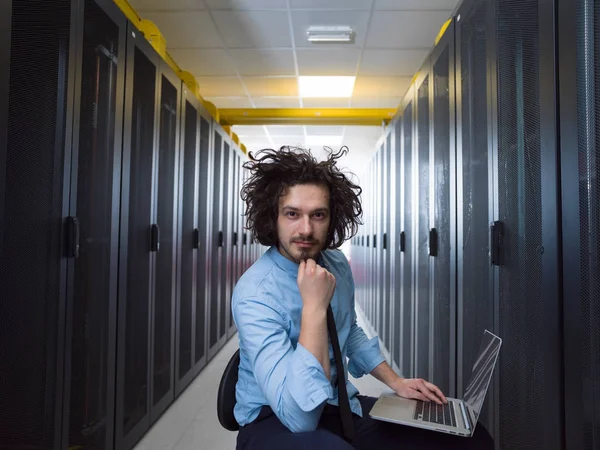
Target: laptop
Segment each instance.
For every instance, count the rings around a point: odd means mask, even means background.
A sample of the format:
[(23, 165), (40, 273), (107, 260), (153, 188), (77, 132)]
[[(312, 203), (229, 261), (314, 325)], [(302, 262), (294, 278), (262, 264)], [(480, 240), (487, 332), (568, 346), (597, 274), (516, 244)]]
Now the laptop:
[(449, 404), (439, 405), (433, 401), (427, 402), (399, 397), (391, 390), (382, 393), (370, 412), (370, 416), (379, 420), (467, 437), (471, 437), (474, 432), (494, 370), (497, 361), (502, 340), (490, 332), (485, 330), (480, 348), (463, 399), (447, 398)]

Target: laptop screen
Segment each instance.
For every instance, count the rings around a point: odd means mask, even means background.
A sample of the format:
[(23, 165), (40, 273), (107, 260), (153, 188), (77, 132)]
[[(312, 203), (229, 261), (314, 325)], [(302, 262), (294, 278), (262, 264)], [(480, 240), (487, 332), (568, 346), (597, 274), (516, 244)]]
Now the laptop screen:
[(484, 333), (482, 343), (475, 362), (473, 368), (470, 380), (462, 400), (467, 404), (475, 415), (474, 420), (476, 424), (479, 417), (488, 387), (492, 377), (493, 372), (499, 352), (501, 344), (501, 339), (486, 330)]

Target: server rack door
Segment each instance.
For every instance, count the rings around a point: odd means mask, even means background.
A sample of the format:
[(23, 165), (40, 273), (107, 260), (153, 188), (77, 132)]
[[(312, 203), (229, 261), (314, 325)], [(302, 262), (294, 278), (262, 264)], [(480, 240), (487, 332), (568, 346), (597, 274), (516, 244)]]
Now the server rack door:
[(74, 52), (78, 39), (75, 24), (77, 10), (70, 0), (61, 0), (53, 2), (14, 0), (0, 3), (0, 56), (4, 62), (0, 70), (0, 285), (3, 291), (0, 306), (0, 352), (2, 356), (2, 381), (0, 385), (0, 446), (7, 448), (59, 448), (61, 444), (64, 352), (65, 342), (66, 268), (73, 263), (72, 258), (65, 258), (64, 219), (69, 216), (71, 139), (76, 64)]
[(71, 189), (71, 216), (76, 217), (80, 245), (72, 274), (73, 297), (67, 308), (67, 342), (66, 379), (65, 400), (70, 403), (65, 416), (63, 443), (64, 447), (101, 448), (112, 445), (114, 433), (114, 412), (116, 356), (116, 314), (118, 262), (118, 231), (120, 204), (121, 161), (125, 62), (126, 20), (113, 2), (99, 0), (80, 2), (83, 14), (80, 24), (82, 35), (78, 64), (73, 137), (73, 157)]
[(231, 298), (234, 286), (237, 280), (238, 238), (237, 226), (238, 204), (236, 197), (237, 188), (238, 164), (239, 157), (236, 148), (232, 146), (231, 174), (232, 173), (231, 187), (230, 212), (231, 216), (230, 221), (231, 225), (230, 232), (231, 243), (230, 256), (230, 276), (228, 282), (228, 294), (226, 300), (228, 312), (227, 315), (227, 334), (229, 340), (235, 333), (235, 329), (231, 305)]
[[(488, 140), (491, 133), (489, 122), (491, 102), (488, 64), (490, 56), (488, 48), (489, 32), (489, 16), (493, 11), (489, 0), (464, 2), (458, 13), (460, 18), (456, 26), (457, 148), (457, 223), (458, 235), (457, 294), (458, 312), (457, 323), (458, 333), (457, 392), (460, 397), (465, 392), (484, 330), (494, 331), (493, 270), (490, 265), (489, 225), (493, 219), (493, 202), (489, 200), (493, 193), (489, 144)], [(494, 388), (489, 390), (479, 421), (493, 433)]]
[(413, 223), (415, 205), (413, 203), (413, 154), (414, 114), (413, 107), (414, 90), (411, 89), (408, 94), (411, 98), (405, 105), (403, 113), (403, 119), (402, 171), (404, 180), (402, 192), (402, 216), (403, 220), (402, 229), (404, 245), (403, 255), (401, 261), (402, 285), (401, 331), (403, 343), (400, 358), (401, 363), (400, 369), (404, 377), (414, 377), (413, 355), (414, 335), (413, 321), (414, 307), (413, 285), (414, 287), (413, 271), (415, 230)]
[(384, 143), (382, 143), (376, 155), (376, 160), (374, 186), (376, 193), (376, 200), (375, 204), (376, 216), (376, 225), (373, 244), (375, 256), (374, 278), (375, 300), (375, 315), (376, 331), (383, 343), (383, 286), (384, 274), (382, 245), (383, 225), (385, 212), (383, 206), (384, 206), (383, 191), (383, 169)]
[(233, 154), (233, 150), (229, 142), (224, 141), (224, 168), (223, 203), (221, 204), (223, 221), (223, 255), (220, 284), (221, 286), (220, 298), (219, 337), (224, 340), (221, 345), (227, 340), (229, 327), (230, 303), (229, 305), (230, 291), (231, 268), (232, 252), (232, 208), (231, 204)]
[(384, 228), (382, 238), (382, 249), (384, 256), (384, 281), (383, 286), (384, 310), (383, 314), (384, 320), (384, 327), (383, 332), (385, 344), (389, 353), (389, 361), (391, 364), (393, 346), (391, 338), (391, 331), (390, 327), (392, 314), (392, 295), (390, 271), (391, 269), (391, 256), (390, 240), (392, 235), (391, 224), (391, 217), (392, 213), (391, 206), (391, 188), (392, 184), (391, 177), (391, 167), (392, 161), (391, 157), (392, 149), (393, 130), (391, 128), (387, 134), (384, 159), (384, 205), (385, 211)]
[(421, 73), (424, 75), (415, 83), (416, 95), (416, 138), (414, 167), (416, 184), (413, 198), (416, 202), (415, 209), (415, 240), (414, 244), (415, 256), (415, 310), (414, 317), (415, 329), (414, 354), (415, 376), (431, 380), (430, 365), (430, 316), (431, 318), (429, 261), (430, 199), (430, 119), (430, 73), (429, 60), (422, 67)]
[(200, 142), (199, 165), (199, 187), (198, 216), (197, 220), (198, 226), (198, 253), (195, 319), (195, 345), (194, 374), (198, 373), (206, 363), (207, 359), (208, 297), (210, 261), (211, 238), (210, 231), (211, 213), (210, 189), (212, 182), (210, 175), (210, 119), (204, 114), (200, 119)]
[(155, 228), (151, 227), (154, 221), (157, 153), (158, 103), (159, 78), (158, 74), (159, 58), (141, 33), (130, 22), (128, 26), (127, 65), (123, 148), (119, 272), (117, 358), (116, 436), (115, 443), (117, 449), (130, 449), (150, 426), (151, 302), (154, 264), (158, 237)]
[(176, 312), (176, 325), (175, 396), (179, 395), (192, 380), (195, 349), (196, 302), (198, 251), (199, 244), (198, 225), (198, 172), (199, 136), (199, 114), (197, 101), (189, 90), (183, 87), (181, 126), (181, 146), (182, 152), (179, 170), (181, 179), (179, 199), (179, 213), (181, 220), (178, 230), (179, 272), (180, 281)]
[(152, 402), (151, 421), (154, 422), (172, 401), (174, 397), (174, 364), (176, 277), (177, 259), (177, 220), (178, 210), (177, 199), (179, 180), (179, 172), (178, 167), (180, 155), (179, 144), (180, 96), (181, 82), (167, 65), (163, 62), (160, 77), (160, 107), (158, 167), (157, 208), (157, 224), (160, 236), (159, 247), (156, 258), (156, 272), (154, 298), (152, 314), (153, 318), (152, 343)]
[[(497, 79), (494, 88), (494, 110), (497, 114), (497, 182), (497, 219), (503, 226), (503, 237), (493, 236), (499, 258), (491, 263), (498, 265), (498, 329), (503, 341), (499, 366), (498, 414), (500, 443), (502, 447), (513, 448), (522, 446), (550, 449), (562, 448), (562, 419), (561, 402), (556, 398), (561, 389), (560, 329), (559, 325), (557, 229), (557, 175), (554, 106), (554, 49), (552, 45), (542, 47), (542, 41), (554, 42), (554, 16), (545, 12), (554, 7), (553, 3), (536, 0), (498, 0), (495, 8), (496, 42), (496, 66), (492, 69)], [(545, 414), (533, 415), (524, 412), (532, 403), (540, 406)], [(542, 107), (542, 97), (549, 99), (546, 109)], [(545, 85), (542, 77), (551, 77)], [(527, 383), (535, 378), (535, 384)]]
[(453, 81), (454, 41), (454, 24), (452, 23), (448, 28), (431, 56), (430, 114), (432, 122), (430, 165), (430, 217), (431, 223), (429, 248), (431, 265), (430, 272), (430, 299), (431, 303), (430, 332), (430, 380), (440, 388), (447, 395), (454, 396), (455, 386), (456, 299), (455, 290), (455, 268), (456, 248), (454, 239), (455, 233), (455, 216), (454, 207), (455, 187), (455, 163), (454, 122), (454, 104), (450, 101), (454, 87)]
[(212, 219), (211, 230), (212, 238), (209, 242), (209, 248), (211, 252), (210, 290), (208, 299), (209, 305), (209, 327), (208, 359), (210, 360), (216, 353), (220, 347), (220, 337), (222, 334), (219, 329), (219, 315), (225, 313), (220, 311), (220, 302), (222, 286), (220, 281), (222, 276), (223, 245), (224, 235), (222, 225), (222, 205), (224, 204), (223, 189), (223, 175), (224, 171), (223, 158), (223, 137), (219, 129), (215, 128), (214, 133), (214, 153), (212, 171), (214, 178), (211, 184), (212, 194)]
[(402, 116), (399, 116), (394, 125), (395, 127), (394, 137), (395, 143), (392, 168), (394, 182), (392, 184), (392, 196), (394, 212), (392, 216), (393, 226), (393, 231), (392, 235), (394, 244), (391, 248), (393, 261), (392, 283), (393, 299), (393, 315), (391, 327), (392, 331), (393, 346), (393, 352), (392, 359), (398, 371), (402, 372), (401, 357), (404, 336), (402, 322), (402, 291), (403, 287), (402, 280), (401, 263), (404, 249), (403, 244), (404, 234), (403, 229), (402, 198), (404, 179), (404, 175), (402, 169), (402, 149), (403, 137), (402, 139), (403, 121)]
[(600, 281), (597, 275), (600, 271), (600, 152), (598, 147), (600, 111), (600, 72), (597, 64), (600, 59), (600, 10), (595, 2), (589, 0), (563, 1), (558, 2), (560, 114), (562, 209), (563, 293), (565, 434), (566, 449), (592, 449), (600, 447), (600, 323)]

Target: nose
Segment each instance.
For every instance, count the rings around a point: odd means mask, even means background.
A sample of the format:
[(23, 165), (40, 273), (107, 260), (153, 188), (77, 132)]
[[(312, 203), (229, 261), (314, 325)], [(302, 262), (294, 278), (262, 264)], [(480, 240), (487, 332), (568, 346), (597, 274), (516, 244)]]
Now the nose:
[(298, 230), (298, 232), (304, 237), (309, 237), (312, 233), (312, 224), (310, 220), (310, 217), (306, 216), (299, 221)]

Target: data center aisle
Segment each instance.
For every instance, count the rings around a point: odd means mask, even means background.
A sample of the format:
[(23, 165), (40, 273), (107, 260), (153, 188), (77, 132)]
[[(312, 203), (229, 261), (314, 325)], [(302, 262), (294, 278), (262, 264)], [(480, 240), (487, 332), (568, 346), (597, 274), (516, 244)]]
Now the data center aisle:
[[(236, 333), (230, 340), (210, 362), (182, 395), (173, 404), (137, 445), (134, 450), (234, 450), (237, 433), (227, 431), (220, 426), (216, 413), (216, 394), (222, 373), (229, 360), (238, 347), (238, 338)], [(369, 375), (358, 379), (350, 378), (360, 392), (365, 395), (377, 396), (387, 387)], [(358, 323), (371, 338), (368, 327), (364, 325), (364, 318), (357, 308)]]

